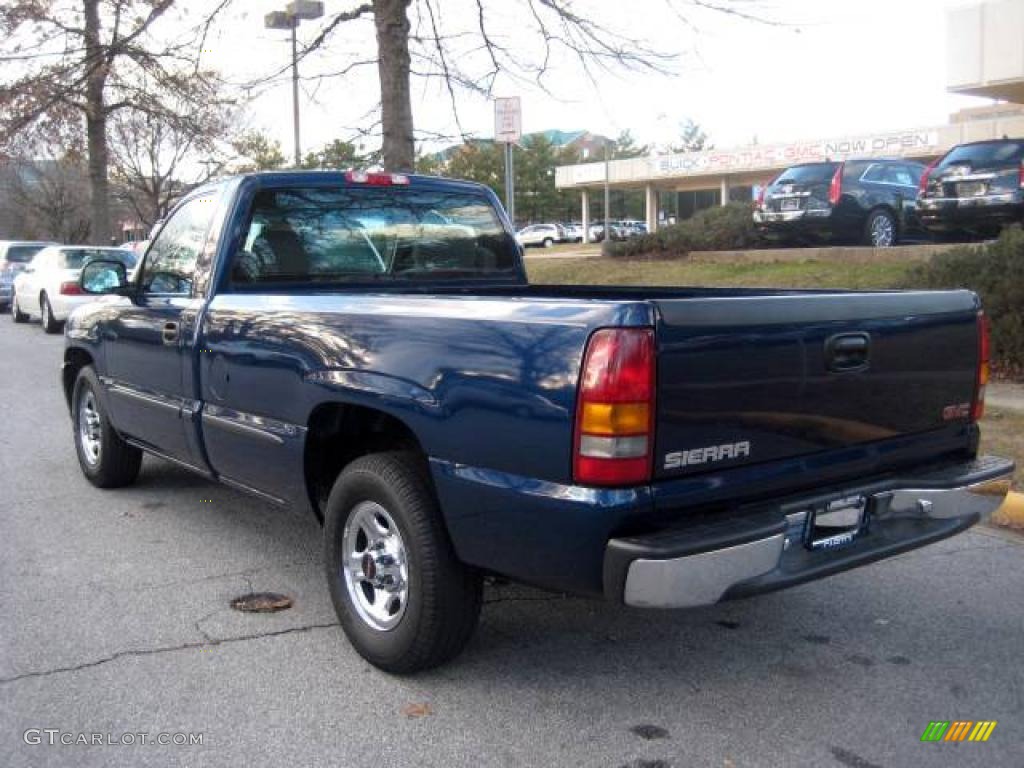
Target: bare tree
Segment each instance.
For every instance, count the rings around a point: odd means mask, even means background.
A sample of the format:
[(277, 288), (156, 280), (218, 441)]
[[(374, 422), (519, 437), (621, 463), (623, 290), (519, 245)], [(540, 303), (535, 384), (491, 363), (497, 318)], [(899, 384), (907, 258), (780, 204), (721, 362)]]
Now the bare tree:
[[(114, 197), (121, 200), (147, 229), (167, 214), (174, 203), (182, 194), (208, 178), (213, 168), (218, 168), (224, 163), (220, 157), (228, 122), (228, 114), (214, 104), (210, 107), (194, 109), (187, 125), (179, 120), (167, 121), (160, 116), (144, 112), (123, 110), (115, 114), (108, 126), (110, 154), (115, 185)], [(175, 109), (184, 115), (186, 108), (182, 106)]]
[[(678, 52), (663, 51), (619, 31), (614, 18), (602, 22), (607, 6), (597, 0), (462, 0), (457, 6), (437, 0), (374, 0), (355, 5), (328, 18), (319, 34), (303, 49), (303, 57), (325, 46), (334, 32), (347, 23), (372, 16), (376, 35), (376, 58), (361, 57), (320, 76), (339, 76), (361, 66), (376, 64), (379, 78), (383, 164), (391, 170), (407, 170), (413, 168), (415, 153), (410, 87), (410, 77), (436, 78), (443, 82), (458, 126), (457, 90), (467, 90), (490, 98), (499, 76), (545, 89), (545, 80), (556, 61), (568, 57), (596, 84), (599, 74), (613, 70), (669, 72)], [(703, 13), (726, 14), (742, 20), (761, 21), (755, 0), (663, 0), (680, 24), (692, 30), (695, 16)], [(530, 50), (510, 41), (505, 31), (510, 23), (516, 26), (518, 40), (529, 39), (533, 44)]]
[(39, 147), (30, 156), (11, 159), (6, 170), (9, 200), (18, 220), (18, 228), (22, 237), (69, 243), (86, 242), (90, 233), (87, 168), (82, 154), (74, 149), (49, 153), (46, 147)]
[(90, 192), (91, 219), (90, 238), (97, 243), (109, 242), (110, 213), (108, 121), (121, 110), (143, 113), (187, 126), (187, 117), (174, 110), (174, 105), (210, 103), (218, 99), (214, 76), (199, 69), (200, 50), (214, 19), (231, 0), (215, 0), (200, 22), (188, 26), (180, 14), (177, 22), (188, 30), (159, 41), (153, 34), (154, 27), (173, 14), (175, 0), (7, 0), (0, 8), (0, 60), (7, 74), (0, 78), (0, 146), (5, 146), (24, 133), (36, 129), (41, 122), (57, 120), (84, 123)]

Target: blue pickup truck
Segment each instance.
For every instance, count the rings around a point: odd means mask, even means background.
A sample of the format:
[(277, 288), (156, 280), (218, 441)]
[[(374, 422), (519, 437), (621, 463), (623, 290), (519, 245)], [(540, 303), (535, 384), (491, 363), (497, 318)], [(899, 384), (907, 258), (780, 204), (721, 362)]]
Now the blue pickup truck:
[(973, 292), (868, 292), (529, 285), (511, 226), (493, 193), (473, 183), (385, 173), (277, 172), (240, 176), (207, 185), (183, 198), (157, 232), (130, 283), (120, 262), (94, 260), (83, 269), (79, 285), (98, 299), (69, 318), (62, 376), (81, 470), (96, 487), (113, 488), (133, 483), (146, 452), (285, 508), (304, 510), (324, 523), (326, 580), (342, 627), (358, 652), (381, 669), (404, 674), (445, 662), (464, 648), (479, 618), (482, 578), (495, 574), (543, 587), (651, 608), (693, 607), (791, 586), (926, 545), (967, 529), (999, 506), (1009, 487), (1011, 461), (976, 455), (988, 364), (987, 323)]

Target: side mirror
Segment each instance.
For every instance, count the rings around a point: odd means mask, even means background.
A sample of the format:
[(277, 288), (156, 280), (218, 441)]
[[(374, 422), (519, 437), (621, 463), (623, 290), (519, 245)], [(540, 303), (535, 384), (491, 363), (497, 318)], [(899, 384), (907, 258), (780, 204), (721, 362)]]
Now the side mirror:
[(127, 272), (123, 262), (112, 260), (100, 259), (88, 262), (81, 271), (78, 283), (80, 288), (87, 294), (98, 295), (120, 293), (127, 284)]

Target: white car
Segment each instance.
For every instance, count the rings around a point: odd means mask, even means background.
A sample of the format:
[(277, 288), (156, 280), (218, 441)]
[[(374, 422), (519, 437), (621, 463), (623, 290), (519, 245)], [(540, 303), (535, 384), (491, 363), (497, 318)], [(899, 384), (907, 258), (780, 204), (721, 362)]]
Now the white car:
[(584, 233), (582, 225), (578, 223), (571, 223), (564, 225), (565, 237), (568, 242), (578, 243), (583, 241), (584, 237)]
[(89, 261), (96, 259), (115, 259), (122, 262), (130, 274), (137, 262), (137, 258), (131, 251), (121, 248), (90, 246), (49, 246), (38, 252), (27, 267), (20, 272), (14, 280), (11, 313), (15, 323), (27, 322), (32, 315), (40, 315), (44, 330), (48, 333), (56, 333), (75, 307), (95, 300), (95, 297), (84, 293), (77, 283), (82, 266)]
[(516, 238), (520, 245), (527, 247), (535, 245), (542, 246), (548, 248), (565, 239), (564, 233), (558, 225), (554, 224), (537, 224), (528, 226), (522, 229), (516, 234)]

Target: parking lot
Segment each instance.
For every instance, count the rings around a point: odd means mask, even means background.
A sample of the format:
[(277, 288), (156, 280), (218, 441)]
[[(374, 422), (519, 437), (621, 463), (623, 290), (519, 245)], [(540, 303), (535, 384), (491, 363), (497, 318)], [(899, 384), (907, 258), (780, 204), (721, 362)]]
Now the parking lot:
[[(3, 526), (0, 553), (0, 766), (75, 765), (461, 765), (710, 766), (1024, 766), (1024, 667), (1021, 657), (1024, 538), (986, 527), (908, 555), (781, 593), (689, 612), (651, 613), (509, 586), (489, 586), (479, 631), (467, 651), (448, 667), (411, 678), (388, 677), (361, 660), (348, 645), (335, 619), (324, 583), (318, 526), (148, 457), (137, 486), (109, 493), (93, 489), (78, 472), (58, 374), (63, 339), (1, 319), (0, 411), (6, 434), (0, 449)], [(28, 728), (122, 739), (124, 734), (202, 734), (202, 745), (54, 745), (29, 743)], [(988, 743), (920, 743), (931, 720), (998, 720)], [(272, 590), (293, 596), (294, 608), (274, 615), (240, 614), (229, 608), (230, 599), (252, 590)]]

